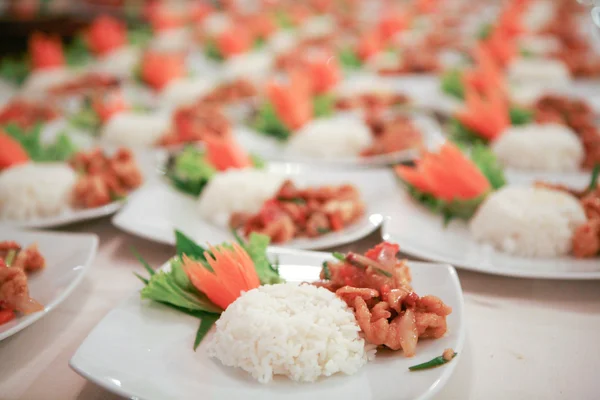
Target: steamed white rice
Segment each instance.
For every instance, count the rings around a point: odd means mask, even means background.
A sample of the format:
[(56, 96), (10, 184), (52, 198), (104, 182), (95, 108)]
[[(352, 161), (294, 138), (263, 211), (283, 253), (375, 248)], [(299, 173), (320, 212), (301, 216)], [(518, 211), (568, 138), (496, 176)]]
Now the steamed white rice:
[(562, 44), (555, 36), (551, 35), (523, 35), (519, 40), (519, 46), (521, 49), (534, 55), (543, 56), (548, 55), (554, 53), (558, 51), (562, 48)]
[(164, 88), (160, 95), (160, 102), (162, 106), (170, 109), (175, 108), (181, 105), (185, 105), (190, 104), (200, 99), (204, 95), (208, 93), (214, 86), (214, 82), (203, 77), (195, 77), (193, 78), (184, 78), (173, 81)]
[(226, 60), (223, 66), (223, 75), (226, 79), (231, 80), (239, 78), (245, 78), (255, 82), (260, 82), (268, 77), (274, 64), (274, 59), (271, 53), (264, 51), (256, 51), (233, 56)]
[(242, 212), (255, 213), (259, 211), (265, 201), (274, 196), (284, 180), (283, 176), (259, 170), (248, 168), (250, 169), (232, 169), (219, 173), (212, 178), (204, 189), (198, 201), (198, 211), (203, 218), (218, 226), (227, 227), (230, 215), (235, 212)]
[(301, 27), (299, 32), (301, 37), (306, 38), (317, 38), (327, 36), (331, 34), (335, 31), (336, 27), (336, 23), (331, 15), (320, 15), (311, 17), (304, 22)]
[(150, 48), (157, 51), (181, 51), (189, 49), (194, 42), (191, 29), (185, 28), (174, 28), (158, 32), (152, 39), (149, 44)]
[(347, 97), (355, 96), (367, 93), (380, 93), (385, 94), (394, 92), (390, 84), (390, 81), (372, 73), (356, 73), (343, 80), (335, 89), (336, 93), (340, 96)]
[(102, 140), (112, 144), (135, 147), (148, 146), (153, 146), (169, 128), (170, 124), (170, 118), (168, 114), (156, 113), (150, 114), (131, 112), (125, 111), (114, 116), (102, 127), (101, 132)]
[(358, 156), (362, 150), (368, 147), (372, 142), (372, 137), (368, 126), (359, 118), (344, 115), (330, 118), (317, 119), (310, 122), (293, 135), (287, 144), (286, 153), (291, 156), (307, 156), (322, 159), (331, 159)]
[(90, 68), (94, 71), (111, 75), (121, 78), (127, 78), (132, 76), (135, 68), (140, 58), (140, 50), (133, 47), (123, 47), (113, 51), (102, 57), (98, 57), (97, 62)]
[(226, 13), (222, 12), (214, 12), (209, 15), (202, 21), (201, 28), (207, 35), (211, 36), (215, 36), (223, 32), (228, 29), (232, 24), (231, 18)]
[(75, 172), (65, 163), (28, 163), (10, 168), (0, 174), (0, 219), (25, 220), (41, 217), (48, 217), (58, 215), (69, 209), (72, 191), (77, 179)]
[(585, 155), (583, 146), (576, 133), (566, 126), (557, 124), (530, 124), (522, 126), (509, 127), (491, 146), (493, 152), (504, 166), (522, 170), (564, 172), (579, 170)]
[(541, 58), (519, 58), (509, 64), (508, 69), (508, 78), (511, 83), (543, 82), (553, 86), (568, 84), (571, 79), (570, 73), (566, 65), (560, 60)]
[(473, 236), (477, 240), (491, 245), (497, 249), (514, 255), (526, 257), (556, 257), (566, 255), (571, 251), (572, 245), (571, 239), (575, 229), (586, 220), (584, 210), (576, 198), (564, 192), (544, 188), (512, 186), (508, 186), (490, 195), (479, 208), (470, 222), (470, 230)]
[(356, 373), (375, 353), (371, 346), (367, 347), (365, 342), (359, 335), (360, 330), (353, 313), (345, 303), (328, 290), (310, 285), (299, 285), (290, 283), (263, 286), (245, 293), (229, 306), (216, 323), (216, 332), (207, 349), (209, 356), (219, 359), (224, 365), (242, 368), (263, 384), (270, 382), (274, 375), (284, 375), (297, 382), (313, 382), (322, 376), (326, 377), (340, 372), (350, 375)]

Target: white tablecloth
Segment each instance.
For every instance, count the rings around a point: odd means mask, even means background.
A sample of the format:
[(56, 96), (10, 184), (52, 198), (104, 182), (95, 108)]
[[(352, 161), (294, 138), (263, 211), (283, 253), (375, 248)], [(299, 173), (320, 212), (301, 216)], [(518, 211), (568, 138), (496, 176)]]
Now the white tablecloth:
[[(458, 270), (465, 296), (467, 327), (467, 343), (453, 376), (435, 400), (496, 399), (558, 399), (583, 400), (600, 399), (600, 281), (573, 282), (518, 279), (498, 277)], [(70, 231), (98, 233), (100, 240), (99, 251), (91, 269), (82, 283), (65, 302), (32, 326), (0, 343), (0, 399), (47, 400), (86, 400), (119, 398), (80, 377), (68, 367), (68, 361), (86, 336), (108, 311), (140, 286), (132, 272), (141, 268), (129, 249), (134, 246), (152, 265), (161, 265), (173, 254), (171, 248), (142, 240), (118, 231), (105, 219), (64, 229)], [(346, 247), (361, 251), (380, 241), (377, 233), (357, 243)]]

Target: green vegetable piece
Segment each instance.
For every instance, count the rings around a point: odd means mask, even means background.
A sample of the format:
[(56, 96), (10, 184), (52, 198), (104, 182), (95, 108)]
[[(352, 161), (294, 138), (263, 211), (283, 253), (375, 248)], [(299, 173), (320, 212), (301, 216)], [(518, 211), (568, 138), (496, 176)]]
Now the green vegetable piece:
[(503, 170), (495, 155), (486, 145), (476, 144), (471, 149), (470, 154), (470, 158), (477, 166), (484, 175), (485, 175), (493, 189), (498, 189), (505, 185), (506, 181)]
[(101, 122), (100, 118), (93, 108), (89, 105), (85, 105), (68, 119), (70, 125), (76, 128), (96, 134), (101, 126)]
[(521, 125), (527, 124), (532, 122), (534, 114), (533, 111), (526, 109), (514, 106), (512, 106), (509, 110), (511, 124), (516, 126)]
[(322, 95), (314, 96), (313, 103), (313, 110), (315, 118), (325, 117), (333, 114), (334, 110), (334, 106), (335, 100), (333, 96), (326, 94)]
[(250, 154), (250, 158), (253, 165), (256, 169), (264, 169), (266, 166), (266, 161), (259, 156), (254, 154)]
[(277, 115), (275, 110), (272, 104), (268, 102), (264, 102), (259, 108), (255, 119), (252, 125), (258, 131), (262, 133), (273, 137), (281, 141), (284, 141), (288, 139), (291, 133), (289, 129), (282, 122)]
[(4, 57), (0, 63), (0, 76), (4, 79), (8, 81), (17, 85), (21, 85), (25, 80), (30, 73), (30, 69), (28, 59), (25, 57), (16, 58), (14, 57)]
[(178, 190), (196, 197), (199, 196), (206, 185), (217, 171), (206, 159), (203, 152), (189, 145), (176, 157), (172, 167), (168, 168), (167, 176)]
[(252, 46), (254, 50), (258, 50), (262, 48), (266, 45), (266, 41), (264, 38), (260, 37), (255, 39)]
[(490, 23), (486, 23), (478, 30), (477, 37), (480, 40), (485, 40), (489, 38), (489, 37), (493, 31), (493, 25)]
[(332, 255), (335, 258), (341, 261), (346, 261), (346, 257), (343, 253), (337, 252), (333, 252)]
[(71, 67), (79, 67), (84, 65), (89, 62), (92, 58), (91, 54), (88, 49), (86, 41), (83, 35), (79, 35), (75, 36), (71, 43), (66, 46), (65, 51), (65, 56), (67, 64)]
[(9, 250), (5, 258), (5, 262), (6, 266), (10, 267), (12, 264), (17, 253), (16, 250)]
[(250, 235), (247, 242), (242, 245), (254, 263), (255, 268), (261, 283), (262, 284), (274, 284), (284, 282), (284, 281), (279, 275), (278, 269), (277, 265), (271, 264), (267, 256), (267, 248), (270, 242), (269, 236), (252, 232)]
[(441, 80), (441, 88), (443, 92), (460, 100), (464, 100), (464, 86), (462, 80), (462, 72), (456, 69), (452, 69), (447, 71), (442, 75)]
[(324, 261), (322, 264), (322, 269), (325, 280), (330, 280), (331, 278), (331, 273), (327, 261)]
[(137, 259), (144, 267), (147, 272), (148, 272), (150, 276), (153, 276), (156, 272), (152, 269), (148, 263), (139, 253), (136, 249), (132, 247), (131, 250), (133, 254)]
[(362, 62), (351, 48), (346, 48), (341, 50), (338, 54), (338, 58), (343, 68), (352, 70), (362, 68)]
[(520, 55), (524, 58), (531, 58), (535, 57), (535, 53), (528, 49), (521, 48), (519, 52), (520, 52)]
[(194, 343), (193, 349), (195, 352), (197, 348), (201, 342), (212, 327), (221, 316), (218, 314), (205, 313), (202, 317), (196, 335)]
[[(409, 367), (409, 371), (414, 371), (428, 369), (440, 366), (449, 362), (446, 358), (445, 360), (443, 356), (438, 356), (427, 362)], [(455, 352), (452, 357), (453, 358), (458, 354)]]
[(452, 141), (459, 145), (463, 145), (486, 144), (487, 140), (483, 138), (476, 133), (472, 130), (465, 126), (456, 118), (453, 118), (449, 121), (448, 130)]
[(321, 234), (325, 234), (330, 232), (333, 231), (329, 228), (318, 227), (317, 230), (318, 233)]
[(6, 133), (21, 144), (24, 149), (32, 160), (38, 162), (65, 161), (69, 159), (77, 150), (75, 146), (69, 138), (63, 133), (58, 136), (54, 142), (46, 145), (42, 144), (41, 137), (41, 129), (42, 125), (38, 124), (31, 129), (27, 131), (14, 124), (9, 124), (2, 128)]
[(588, 186), (588, 191), (592, 191), (597, 187), (598, 183), (598, 179), (600, 175), (600, 163), (597, 164), (596, 163), (592, 171), (591, 178), (590, 182)]
[(204, 49), (204, 53), (206, 57), (212, 60), (220, 62), (224, 60), (224, 58), (222, 55), (215, 42), (211, 40), (210, 40), (206, 42)]
[(175, 233), (176, 241), (176, 255), (182, 257), (184, 254), (193, 259), (203, 261), (207, 261), (204, 253), (208, 250), (203, 247), (197, 244), (190, 238), (180, 231), (176, 229)]
[(146, 46), (148, 42), (152, 39), (153, 33), (151, 27), (147, 25), (137, 25), (128, 29), (127, 36), (128, 42), (132, 45), (138, 47), (142, 47)]
[(277, 200), (281, 202), (287, 202), (301, 205), (306, 204), (306, 202), (303, 198), (299, 197), (295, 197), (289, 198), (278, 197)]
[(286, 13), (280, 10), (277, 10), (274, 16), (276, 24), (280, 27), (285, 30), (292, 29), (294, 28), (293, 22), (290, 16)]

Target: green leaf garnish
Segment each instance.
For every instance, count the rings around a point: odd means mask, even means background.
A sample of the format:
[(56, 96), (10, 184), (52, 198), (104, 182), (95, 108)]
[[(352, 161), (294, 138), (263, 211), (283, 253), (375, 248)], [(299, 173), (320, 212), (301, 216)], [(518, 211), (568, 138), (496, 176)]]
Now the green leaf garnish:
[(329, 228), (318, 227), (317, 230), (317, 231), (319, 234), (323, 234), (330, 233), (332, 230)]
[(464, 86), (462, 80), (462, 72), (456, 69), (452, 69), (443, 73), (441, 80), (441, 88), (443, 92), (460, 100), (464, 100)]
[(65, 47), (65, 56), (67, 64), (71, 67), (77, 67), (82, 66), (92, 60), (92, 56), (88, 49), (87, 43), (83, 35), (79, 34), (80, 35), (75, 36), (71, 43)]
[(254, 154), (250, 154), (250, 158), (253, 166), (257, 169), (264, 169), (266, 166), (266, 161), (262, 158), (259, 156)]
[(505, 185), (506, 181), (503, 170), (494, 153), (486, 145), (476, 144), (470, 150), (470, 158), (477, 166), (484, 175), (485, 175), (493, 189), (498, 189)]
[(595, 190), (595, 189), (598, 184), (597, 182), (600, 175), (600, 163), (597, 164), (596, 163), (592, 171), (591, 178), (590, 182), (588, 186), (588, 191), (592, 191)]
[(204, 53), (208, 59), (209, 59), (220, 62), (224, 60), (224, 58), (221, 53), (215, 42), (212, 40), (210, 40), (205, 43), (204, 49)]
[(175, 157), (174, 161), (168, 169), (166, 175), (170, 180), (174, 187), (183, 192), (196, 197), (199, 196), (206, 185), (217, 171), (208, 161), (205, 156), (205, 153), (189, 145), (179, 154)]
[(247, 242), (242, 245), (254, 263), (255, 268), (261, 282), (261, 284), (274, 284), (283, 282), (283, 279), (279, 275), (278, 269), (277, 265), (271, 264), (267, 256), (267, 248), (270, 242), (269, 236), (252, 232), (250, 235)]
[(146, 46), (153, 36), (153, 33), (151, 27), (147, 25), (141, 25), (137, 24), (136, 26), (128, 28), (127, 37), (129, 43), (134, 46), (138, 47), (142, 47)]
[(335, 99), (334, 96), (328, 94), (319, 95), (314, 97), (313, 102), (313, 110), (315, 118), (325, 117), (333, 114), (334, 110)]
[(185, 255), (196, 260), (206, 260), (204, 253), (208, 250), (203, 247), (199, 245), (194, 241), (179, 230), (175, 230), (176, 244), (176, 252), (177, 256), (181, 256)]
[(480, 40), (487, 40), (493, 31), (493, 25), (490, 23), (486, 23), (480, 27), (477, 34), (477, 38)]
[(17, 253), (16, 250), (12, 249), (13, 250), (9, 250), (6, 256), (5, 261), (6, 266), (10, 267), (12, 264)]
[(451, 140), (456, 143), (460, 145), (468, 145), (481, 144), (483, 145), (487, 144), (487, 140), (478, 135), (477, 133), (464, 125), (456, 118), (452, 118), (449, 122), (448, 129), (450, 136)]
[(281, 10), (279, 10), (275, 12), (274, 16), (276, 24), (283, 29), (287, 30), (288, 29), (293, 29), (294, 27), (293, 22), (291, 18), (288, 14)]
[(532, 110), (522, 108), (515, 106), (511, 106), (509, 110), (511, 125), (515, 126), (528, 124), (528, 123), (532, 122), (534, 114)]
[(30, 72), (29, 62), (26, 56), (17, 58), (15, 57), (6, 57), (1, 60), (0, 65), (0, 77), (8, 81), (17, 85), (21, 85), (26, 79)]
[(32, 161), (39, 162), (65, 161), (73, 156), (77, 149), (69, 137), (64, 133), (59, 134), (53, 143), (43, 144), (41, 140), (41, 129), (42, 125), (38, 124), (29, 130), (25, 130), (14, 124), (8, 124), (2, 128), (7, 134), (20, 143), (23, 148), (27, 153)]
[(278, 197), (277, 200), (281, 202), (286, 202), (302, 205), (306, 204), (306, 202), (303, 198), (299, 197), (286, 198), (282, 197)]
[(341, 261), (346, 261), (346, 257), (343, 253), (337, 252), (333, 252), (332, 255), (335, 258)]
[(361, 68), (363, 63), (353, 50), (350, 48), (346, 48), (338, 51), (338, 58), (342, 67), (345, 69), (357, 69)]
[(331, 278), (331, 273), (329, 269), (328, 263), (329, 262), (325, 261), (322, 263), (322, 267), (323, 275), (326, 280), (330, 280)]
[(291, 133), (290, 131), (279, 118), (273, 106), (270, 102), (264, 102), (259, 108), (254, 121), (252, 125), (257, 131), (275, 138), (279, 140), (284, 141), (288, 139)]
[[(438, 356), (429, 361), (413, 366), (409, 367), (409, 371), (414, 371), (428, 369), (440, 366), (441, 365), (446, 364), (450, 360), (446, 360), (443, 356)], [(458, 353), (454, 352), (452, 358), (454, 358)]]
[(197, 331), (194, 343), (193, 350), (195, 351), (203, 339), (219, 318), (221, 316), (217, 314), (205, 313), (202, 317)]

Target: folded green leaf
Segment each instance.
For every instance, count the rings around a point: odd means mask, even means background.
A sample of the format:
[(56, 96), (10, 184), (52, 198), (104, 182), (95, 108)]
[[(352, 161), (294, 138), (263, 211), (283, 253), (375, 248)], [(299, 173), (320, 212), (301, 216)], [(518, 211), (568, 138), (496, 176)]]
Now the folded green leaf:
[(199, 196), (206, 185), (217, 171), (208, 161), (205, 156), (205, 153), (189, 145), (178, 155), (167, 169), (167, 176), (175, 187), (181, 191), (196, 197)]
[(517, 126), (520, 125), (524, 125), (532, 122), (534, 115), (533, 111), (528, 109), (522, 108), (516, 106), (512, 106), (509, 110), (511, 125)]
[(204, 49), (204, 53), (206, 57), (212, 60), (220, 62), (224, 60), (224, 58), (221, 53), (215, 42), (211, 40), (210, 40), (205, 43)]
[(362, 62), (351, 48), (346, 48), (341, 50), (338, 54), (338, 58), (343, 69), (358, 69), (362, 67)]
[(0, 77), (5, 80), (9, 82), (13, 83), (17, 85), (21, 85), (26, 79), (30, 72), (29, 63), (27, 57), (13, 58), (15, 57), (4, 57), (0, 63)]
[(259, 108), (252, 125), (257, 131), (275, 138), (279, 140), (284, 141), (288, 139), (291, 133), (290, 131), (279, 118), (273, 106), (270, 102), (264, 102)]
[(175, 230), (176, 242), (176, 252), (177, 256), (181, 256), (185, 255), (196, 260), (207, 261), (204, 253), (208, 250), (203, 247), (199, 245), (194, 241), (179, 230)]
[(326, 94), (322, 94), (324, 95), (319, 95), (314, 97), (313, 102), (313, 110), (315, 118), (319, 118), (328, 116), (333, 114), (334, 110), (335, 99), (332, 95)]
[(203, 339), (213, 326), (220, 317), (220, 315), (218, 314), (205, 313), (204, 315), (200, 317), (201, 319), (196, 335), (194, 343), (193, 350), (195, 351)]
[(141, 25), (137, 24), (137, 25), (128, 29), (127, 36), (128, 42), (132, 45), (138, 47), (142, 47), (146, 46), (153, 36), (153, 33), (151, 27), (147, 25)]
[(506, 184), (506, 181), (503, 170), (494, 153), (487, 146), (480, 144), (475, 144), (470, 150), (469, 157), (477, 166), (484, 175), (485, 175), (493, 189), (498, 189)]
[(71, 67), (78, 67), (82, 66), (91, 61), (92, 56), (88, 49), (86, 41), (83, 35), (77, 35), (65, 48), (65, 56), (67, 64)]
[(484, 145), (487, 143), (486, 139), (480, 136), (474, 131), (465, 126), (456, 118), (452, 118), (448, 124), (448, 130), (452, 141), (460, 145), (471, 145), (480, 144)]
[(600, 175), (600, 163), (596, 163), (592, 171), (591, 178), (591, 179), (587, 189), (589, 190), (587, 191), (593, 191), (598, 185), (598, 179)]
[[(283, 282), (283, 279), (279, 275), (278, 268), (270, 262), (267, 256), (267, 248), (270, 242), (270, 238), (268, 236), (256, 233), (251, 233), (247, 242), (240, 244), (246, 251), (254, 263), (255, 268), (261, 282), (261, 284), (274, 284)], [(241, 240), (238, 236), (237, 240), (240, 242)]]
[(59, 134), (54, 142), (46, 144), (42, 143), (41, 136), (41, 129), (42, 125), (38, 124), (29, 130), (25, 130), (14, 124), (8, 124), (2, 128), (7, 134), (20, 143), (29, 156), (32, 161), (39, 162), (66, 161), (78, 150), (69, 137), (64, 133)]
[(441, 80), (441, 88), (443, 92), (460, 100), (464, 100), (464, 86), (462, 80), (462, 72), (456, 69), (452, 69), (443, 73)]

